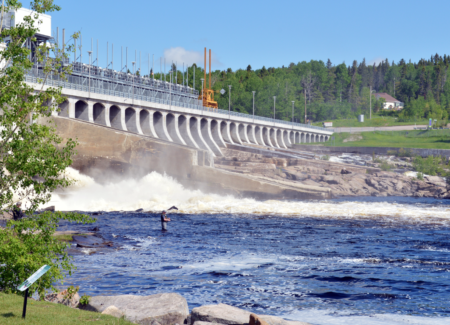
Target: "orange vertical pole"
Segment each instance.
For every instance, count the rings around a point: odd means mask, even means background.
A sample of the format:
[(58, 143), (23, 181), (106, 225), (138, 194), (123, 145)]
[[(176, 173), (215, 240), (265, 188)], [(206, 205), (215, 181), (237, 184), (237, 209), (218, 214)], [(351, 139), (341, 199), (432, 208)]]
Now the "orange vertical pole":
[(209, 49), (209, 89), (211, 89), (211, 49)]

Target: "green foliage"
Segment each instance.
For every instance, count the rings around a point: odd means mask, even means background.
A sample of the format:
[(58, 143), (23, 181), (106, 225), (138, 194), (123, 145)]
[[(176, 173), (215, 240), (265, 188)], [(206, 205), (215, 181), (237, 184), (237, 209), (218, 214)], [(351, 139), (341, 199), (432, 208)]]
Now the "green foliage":
[(361, 139), (355, 139), (355, 134), (343, 132), (333, 134), (335, 137), (335, 146), (353, 147), (385, 147), (406, 148), (422, 148), (445, 149), (450, 149), (450, 130), (414, 130), (410, 131), (386, 131), (364, 132), (358, 134)]
[(90, 300), (90, 296), (85, 294), (84, 294), (80, 297), (80, 301), (79, 301), (81, 305), (88, 305)]
[[(71, 139), (62, 140), (56, 133), (53, 124), (45, 121), (64, 99), (61, 93), (61, 88), (43, 87), (42, 79), (35, 87), (23, 82), (27, 71), (33, 67), (33, 62), (29, 59), (31, 51), (23, 46), (24, 42), (35, 35), (39, 30), (35, 25), (39, 18), (38, 14), (61, 9), (50, 0), (36, 0), (31, 3), (31, 8), (37, 11), (24, 18), (24, 23), (8, 29), (1, 29), (0, 38), (1, 43), (9, 40), (8, 47), (0, 52), (0, 62), (5, 63), (4, 67), (0, 69), (0, 127), (0, 208), (10, 210), (15, 202), (26, 199), (27, 203), (25, 207), (26, 213), (33, 213), (39, 205), (46, 203), (50, 198), (50, 193), (57, 188), (67, 186), (71, 183), (62, 173), (72, 162), (71, 158), (75, 153), (76, 142)], [(34, 61), (39, 62), (45, 75), (52, 74), (64, 79), (70, 69), (62, 66), (61, 62), (68, 54), (72, 48), (66, 48), (63, 55), (63, 50), (55, 47), (48, 47), (44, 44), (36, 49)], [(3, 14), (12, 7), (17, 8), (22, 7), (18, 1), (7, 1), (8, 6), (2, 10)], [(52, 60), (47, 59), (52, 54)]]
[(54, 286), (57, 282), (61, 282), (66, 274), (71, 275), (74, 268), (75, 268), (71, 262), (72, 257), (67, 254), (67, 244), (56, 239), (53, 235), (57, 228), (60, 220), (64, 220), (81, 223), (91, 223), (96, 221), (89, 216), (74, 213), (50, 212), (34, 215), (28, 218), (24, 218), (17, 221), (10, 220), (5, 229), (0, 230), (0, 273), (0, 286), (6, 293), (18, 293), (16, 288), (27, 278), (45, 264), (50, 265), (51, 269), (30, 287), (30, 293), (37, 290), (41, 298), (47, 289), (56, 290)]
[(439, 175), (443, 175), (444, 171), (441, 157), (437, 157), (429, 156), (425, 158), (423, 158), (420, 156), (416, 156), (413, 160), (413, 166), (414, 170), (420, 173), (433, 176)]
[(71, 300), (79, 290), (79, 286), (75, 287), (72, 285), (67, 288), (67, 292), (65, 296), (65, 299)]
[[(76, 142), (71, 139), (60, 139), (49, 117), (65, 99), (61, 94), (61, 88), (44, 87), (44, 80), (38, 80), (34, 86), (24, 82), (27, 71), (33, 68), (34, 63), (38, 62), (46, 79), (51, 75), (61, 80), (65, 79), (71, 68), (62, 65), (63, 61), (73, 49), (69, 46), (64, 48), (44, 44), (36, 48), (34, 52), (23, 46), (24, 42), (29, 39), (34, 39), (39, 30), (37, 26), (40, 19), (39, 15), (61, 9), (50, 0), (35, 0), (30, 3), (31, 13), (23, 18), (24, 22), (14, 27), (6, 29), (1, 26), (0, 43), (8, 42), (8, 46), (0, 52), (0, 142), (0, 210), (11, 210), (17, 201), (24, 201), (22, 207), (30, 217), (15, 221), (9, 221), (6, 228), (0, 230), (0, 288), (6, 292), (17, 292), (16, 287), (44, 264), (52, 266), (50, 270), (31, 287), (30, 293), (37, 290), (40, 296), (44, 295), (46, 289), (54, 289), (53, 285), (62, 280), (66, 273), (70, 274), (74, 268), (66, 251), (66, 244), (53, 237), (59, 221), (63, 219), (74, 222), (93, 222), (92, 218), (74, 213), (48, 212), (36, 215), (34, 213), (39, 206), (49, 201), (52, 193), (56, 189), (70, 185), (71, 181), (65, 177), (64, 170), (71, 165)], [(9, 0), (1, 10), (2, 20), (7, 19), (5, 15), (9, 10), (21, 8), (21, 2)], [(72, 38), (77, 38), (79, 34), (74, 34)]]
[[(255, 115), (273, 117), (273, 96), (276, 96), (276, 118), (290, 121), (292, 117), (292, 105), (291, 101), (295, 101), (294, 114), (294, 121), (304, 122), (306, 99), (306, 113), (309, 120), (318, 121), (354, 118), (359, 114), (364, 114), (368, 118), (371, 101), (373, 113), (394, 113), (398, 118), (397, 122), (414, 123), (431, 117), (442, 122), (450, 115), (450, 72), (448, 68), (450, 61), (448, 55), (440, 56), (436, 54), (428, 60), (423, 59), (416, 63), (406, 63), (403, 59), (396, 63), (391, 64), (388, 59), (378, 64), (367, 65), (365, 60), (333, 65), (331, 61), (326, 62), (314, 60), (294, 63), (278, 68), (264, 66), (258, 69), (249, 66), (234, 71), (230, 68), (222, 71), (218, 70), (212, 72), (211, 85), (220, 108), (227, 109), (229, 98), (229, 85), (231, 85), (231, 110), (251, 114), (253, 100), (252, 91), (256, 91), (255, 100)], [(383, 109), (384, 99), (377, 100), (374, 94), (370, 95), (370, 85), (376, 93), (387, 93), (405, 104), (405, 108), (400, 114), (396, 111)], [(194, 64), (188, 68), (188, 85), (200, 91), (204, 70)], [(178, 84), (182, 82), (181, 72), (177, 70)], [(154, 76), (157, 80), (162, 77), (159, 73)], [(222, 89), (227, 91), (222, 95), (218, 92)], [(167, 82), (169, 77), (167, 73), (164, 78)], [(205, 82), (209, 85), (208, 74)]]
[(417, 179), (423, 181), (424, 179), (423, 173), (419, 172), (417, 174)]
[(387, 162), (386, 160), (382, 160), (381, 163), (380, 168), (384, 171), (390, 171), (392, 169), (392, 165)]
[(320, 159), (322, 160), (326, 160), (326, 161), (330, 160), (330, 156), (328, 155), (324, 155), (323, 157), (322, 155)]

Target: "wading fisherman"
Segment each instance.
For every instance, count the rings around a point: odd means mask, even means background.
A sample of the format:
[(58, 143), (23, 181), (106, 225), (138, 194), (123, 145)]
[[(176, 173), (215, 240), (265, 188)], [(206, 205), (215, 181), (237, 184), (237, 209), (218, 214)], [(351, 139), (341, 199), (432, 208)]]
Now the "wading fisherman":
[[(166, 211), (162, 211), (161, 216), (161, 221), (162, 231), (167, 231), (167, 222), (169, 222), (172, 220), (166, 216)], [(173, 210), (178, 210), (178, 208), (174, 206), (172, 206), (172, 207), (168, 209), (168, 211)]]
[(162, 231), (167, 231), (167, 222), (169, 222), (172, 220), (169, 218), (167, 218), (166, 213), (166, 211), (162, 211), (161, 217), (161, 221)]
[(15, 206), (13, 208), (13, 219), (16, 220), (22, 219), (25, 215), (21, 209), (22, 202), (17, 202)]

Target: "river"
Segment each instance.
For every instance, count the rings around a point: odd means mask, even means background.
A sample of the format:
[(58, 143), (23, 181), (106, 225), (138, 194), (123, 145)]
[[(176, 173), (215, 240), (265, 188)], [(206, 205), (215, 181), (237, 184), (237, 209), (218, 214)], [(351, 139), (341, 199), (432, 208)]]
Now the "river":
[[(118, 243), (121, 248), (94, 253), (88, 249), (74, 250), (74, 262), (78, 269), (64, 284), (80, 285), (80, 292), (90, 295), (111, 295), (126, 294), (147, 295), (164, 292), (177, 292), (186, 298), (190, 309), (207, 304), (225, 303), (261, 314), (270, 314), (317, 324), (446, 324), (450, 322), (450, 240), (449, 236), (450, 216), (450, 202), (443, 200), (395, 197), (375, 198), (346, 198), (324, 201), (260, 201), (208, 194), (187, 190), (171, 178), (155, 173), (150, 174), (138, 182), (129, 180), (107, 185), (96, 184), (93, 180), (70, 171), (79, 182), (69, 193), (53, 196), (53, 203), (61, 210), (105, 211), (104, 215), (96, 216), (101, 235)], [(158, 214), (125, 212), (141, 208), (156, 211), (168, 208), (174, 204), (181, 210), (170, 215), (169, 231), (162, 234)], [(63, 224), (60, 230), (73, 229), (85, 231), (91, 226)]]

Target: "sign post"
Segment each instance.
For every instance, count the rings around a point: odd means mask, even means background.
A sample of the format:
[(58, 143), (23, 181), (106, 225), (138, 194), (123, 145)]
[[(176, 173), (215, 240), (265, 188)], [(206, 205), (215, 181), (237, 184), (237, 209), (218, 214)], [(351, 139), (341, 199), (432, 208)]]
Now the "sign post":
[(27, 299), (29, 291), (29, 287), (47, 272), (51, 267), (52, 266), (44, 265), (37, 271), (21, 284), (17, 289), (20, 291), (25, 291), (25, 295), (24, 299), (23, 310), (22, 318), (25, 318), (26, 315)]

